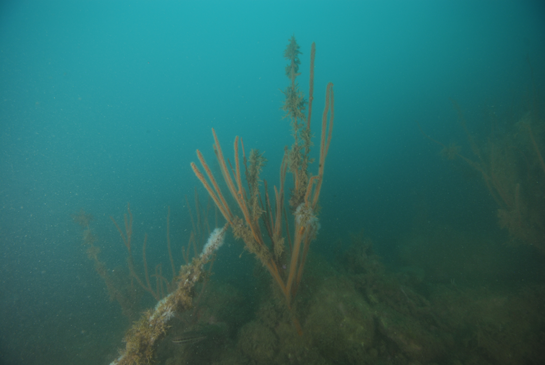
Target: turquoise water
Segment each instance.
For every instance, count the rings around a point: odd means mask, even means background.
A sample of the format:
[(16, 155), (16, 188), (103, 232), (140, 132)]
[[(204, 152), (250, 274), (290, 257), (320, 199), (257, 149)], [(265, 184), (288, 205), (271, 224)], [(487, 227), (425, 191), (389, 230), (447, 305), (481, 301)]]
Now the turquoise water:
[[(320, 202), (320, 233), (311, 250), (357, 284), (342, 257), (353, 241), (348, 236), (364, 230), (387, 273), (422, 270), (425, 282), (471, 287), (476, 281), (489, 288), (504, 282), (509, 287), (530, 283), (534, 299), (543, 304), (542, 252), (528, 245), (508, 246), (509, 231), (498, 226), (498, 206), (478, 172), (459, 159), (455, 162), (441, 160), (440, 146), (426, 138), (417, 127), (442, 144), (459, 143), (462, 155), (476, 161), (452, 100), (464, 112), (468, 129), (484, 149), (491, 133), (512, 135), (512, 126), (530, 110), (538, 149), (545, 155), (542, 106), (545, 77), (545, 9), (539, 1), (375, 2), (292, 2), (54, 1), (4, 1), (0, 7), (0, 249), (0, 364), (108, 363), (116, 357), (129, 323), (116, 301), (110, 301), (104, 282), (87, 256), (81, 230), (71, 217), (82, 209), (93, 216), (90, 226), (98, 240), (99, 256), (111, 276), (127, 277), (127, 251), (110, 217), (121, 223), (129, 201), (134, 218), (133, 258), (142, 275), (142, 244), (147, 233), (147, 257), (151, 276), (158, 262), (171, 279), (166, 242), (166, 218), (170, 206), (170, 235), (176, 268), (184, 262), (180, 248), (187, 243), (192, 227), (185, 196), (193, 204), (194, 188), (198, 189), (203, 207), (208, 198), (189, 166), (200, 148), (216, 173), (211, 128), (215, 128), (225, 152), (232, 159), (231, 145), (236, 135), (243, 138), (246, 149), (259, 148), (269, 161), (261, 177), (276, 186), (284, 147), (293, 144), (288, 120), (282, 118), (283, 89), (289, 84), (282, 52), (293, 34), (302, 49), (299, 85), (308, 97), (310, 44), (316, 42), (313, 119), (314, 157), (318, 158), (319, 125), (328, 81), (335, 84), (335, 124)], [(209, 287), (218, 292), (230, 285), (240, 292), (242, 313), (232, 315), (226, 347), (240, 349), (246, 361), (259, 362), (243, 349), (244, 325), (260, 318), (259, 310), (268, 283), (252, 256), (230, 234), (217, 256)], [(384, 330), (378, 332), (366, 353), (371, 358), (383, 342), (390, 352), (376, 355), (383, 363), (410, 361), (452, 363), (456, 345), (437, 358), (412, 356)], [(542, 334), (543, 326), (526, 331), (529, 354), (540, 352), (531, 346)], [(138, 310), (153, 307), (156, 301), (146, 292), (139, 296)], [(420, 283), (411, 289), (429, 299), (433, 290)], [(536, 159), (534, 171), (540, 185), (545, 181)], [(543, 215), (537, 214), (532, 227), (544, 227)], [(483, 339), (475, 349), (493, 349)], [(485, 357), (489, 363), (503, 363), (497, 358)], [(320, 355), (335, 364), (335, 355)], [(527, 363), (538, 363), (530, 354)], [(542, 316), (533, 321), (544, 324)], [(364, 300), (373, 304), (368, 293)]]

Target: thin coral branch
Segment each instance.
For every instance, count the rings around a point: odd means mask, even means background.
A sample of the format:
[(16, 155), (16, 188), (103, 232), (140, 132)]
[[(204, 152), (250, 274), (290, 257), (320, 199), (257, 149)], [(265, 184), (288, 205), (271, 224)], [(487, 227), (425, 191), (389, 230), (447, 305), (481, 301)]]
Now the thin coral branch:
[[(204, 176), (195, 164), (192, 161), (191, 166), (195, 174), (200, 181), (208, 192), (210, 196), (214, 201), (216, 205), (224, 217), (228, 222), (231, 222), (233, 217), (226, 203), (224, 205), (224, 199), (219, 190), (219, 198), (206, 180)], [(213, 175), (209, 173), (209, 169), (207, 165), (203, 166), (209, 177), (213, 179)], [(197, 149), (197, 153), (202, 164), (206, 164), (204, 159)], [(213, 180), (214, 184), (215, 180)]]
[[(143, 252), (143, 258), (145, 277), (146, 283), (147, 285), (142, 287), (145, 289), (145, 290), (152, 294), (157, 301), (161, 299), (158, 294), (152, 288), (149, 278), (147, 262), (146, 255), (147, 235), (146, 233), (144, 237)], [(140, 282), (140, 280), (138, 277), (138, 281)]]
[(540, 151), (540, 150), (536, 142), (533, 134), (531, 128), (530, 124), (527, 125), (529, 135), (535, 152), (537, 156), (540, 163), (540, 165), (544, 173), (545, 173), (545, 163)]
[(172, 277), (174, 281), (174, 279), (176, 275), (175, 269), (172, 252), (171, 249), (170, 230), (170, 206), (168, 207), (167, 220), (167, 245), (170, 262), (171, 266), (172, 273)]
[[(318, 178), (319, 176), (312, 201), (312, 208), (315, 209), (317, 205), (323, 180), (325, 162), (329, 149), (332, 133), (334, 122), (334, 98), (333, 85), (332, 83), (328, 83), (326, 91), (326, 103), (322, 119), (321, 143), (320, 146), (320, 156)], [(329, 112), (329, 119), (328, 116), (328, 110)]]
[(310, 131), (311, 123), (312, 107), (314, 96), (313, 98), (314, 76), (314, 64), (316, 49), (315, 43), (313, 42), (311, 46), (310, 69), (310, 76), (309, 93), (308, 106), (307, 129), (309, 129)]

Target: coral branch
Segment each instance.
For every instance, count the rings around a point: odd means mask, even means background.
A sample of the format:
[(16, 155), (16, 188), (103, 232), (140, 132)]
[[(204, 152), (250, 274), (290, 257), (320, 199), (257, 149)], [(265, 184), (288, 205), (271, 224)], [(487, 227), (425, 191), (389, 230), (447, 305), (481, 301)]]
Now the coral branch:
[[(318, 178), (312, 202), (312, 208), (316, 209), (322, 185), (324, 172), (325, 162), (329, 149), (332, 133), (334, 122), (334, 98), (333, 85), (332, 83), (328, 83), (326, 91), (326, 103), (323, 114), (322, 119), (321, 141), (320, 148), (320, 156)], [(328, 117), (328, 110), (329, 112), (329, 120)]]
[(308, 108), (307, 127), (310, 131), (311, 124), (311, 120), (313, 99), (314, 76), (314, 64), (316, 48), (314, 41), (311, 46), (310, 68), (310, 76), (309, 93)]
[(173, 318), (175, 313), (189, 310), (192, 306), (193, 298), (195, 294), (193, 289), (196, 283), (202, 279), (205, 272), (203, 267), (210, 259), (215, 250), (219, 247), (227, 226), (220, 230), (221, 231), (211, 238), (212, 243), (208, 250), (205, 250), (201, 256), (193, 259), (192, 263), (181, 267), (177, 289), (157, 303), (153, 311), (148, 311), (143, 314), (139, 321), (135, 323), (125, 336), (126, 347), (119, 358), (111, 363), (111, 365), (124, 365), (150, 363), (160, 339), (165, 335), (168, 328), (167, 323)]
[[(301, 334), (302, 330), (293, 310), (292, 302), (300, 283), (310, 243), (315, 238), (319, 225), (314, 213), (317, 205), (323, 180), (325, 161), (329, 150), (334, 122), (334, 95), (332, 82), (327, 85), (325, 108), (323, 113), (320, 149), (320, 164), (317, 176), (310, 177), (308, 169), (312, 161), (309, 157), (312, 136), (310, 128), (313, 100), (315, 44), (311, 46), (311, 62), (308, 119), (303, 113), (306, 102), (295, 80), (298, 75), (299, 48), (293, 36), (284, 54), (290, 63), (286, 68), (286, 75), (291, 79), (291, 84), (284, 92), (286, 98), (283, 108), (291, 121), (295, 142), (289, 151), (286, 146), (280, 167), (280, 179), (279, 188), (273, 186), (275, 208), (273, 209), (265, 181), (265, 195), (263, 200), (259, 187), (259, 174), (265, 161), (260, 152), (251, 150), (248, 164), (242, 139), (236, 136), (233, 144), (234, 156), (233, 164), (226, 160), (216, 133), (213, 128), (214, 150), (225, 183), (241, 213), (243, 218), (235, 216), (224, 198), (213, 175), (201, 153), (197, 151), (198, 157), (214, 189), (193, 162), (192, 169), (224, 216), (233, 230), (234, 236), (243, 240), (246, 248), (256, 256), (268, 270), (285, 297), (288, 308), (292, 315), (292, 320), (297, 330)], [(295, 211), (295, 231), (292, 241), (285, 205), (285, 180), (288, 170), (294, 174), (294, 186), (289, 203)], [(242, 147), (242, 159), (244, 164), (248, 191), (244, 189), (241, 176), (240, 155), (240, 147)], [(289, 269), (287, 277), (278, 270), (289, 258)], [(290, 248), (291, 257), (283, 253), (286, 237)], [(258, 218), (261, 218), (266, 231), (262, 233)], [(267, 235), (271, 240), (266, 242)]]

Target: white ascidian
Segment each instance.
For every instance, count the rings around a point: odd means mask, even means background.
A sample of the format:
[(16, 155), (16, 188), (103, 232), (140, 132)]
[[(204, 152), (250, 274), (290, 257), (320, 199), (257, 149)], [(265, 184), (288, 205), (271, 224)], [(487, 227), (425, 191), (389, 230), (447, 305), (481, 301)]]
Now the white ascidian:
[(314, 214), (312, 208), (308, 206), (304, 202), (297, 207), (295, 214), (296, 223), (301, 227), (306, 227), (311, 233), (312, 231), (313, 236), (316, 236), (320, 228), (320, 224), (318, 218)]
[(227, 226), (223, 228), (216, 228), (211, 234), (206, 244), (205, 245), (201, 254), (201, 258), (203, 257), (207, 257), (223, 245), (225, 237), (226, 230)]

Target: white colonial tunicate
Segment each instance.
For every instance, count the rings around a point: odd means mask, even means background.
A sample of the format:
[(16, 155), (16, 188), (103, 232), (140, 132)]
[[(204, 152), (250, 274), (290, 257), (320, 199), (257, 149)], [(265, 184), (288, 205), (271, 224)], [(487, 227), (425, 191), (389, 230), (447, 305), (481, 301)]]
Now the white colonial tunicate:
[(216, 250), (223, 245), (225, 237), (226, 229), (225, 227), (223, 228), (216, 228), (211, 234), (201, 253), (201, 257), (206, 257), (212, 254)]
[(312, 234), (314, 238), (317, 234), (317, 233), (320, 228), (320, 224), (318, 218), (314, 214), (312, 208), (308, 206), (304, 202), (297, 207), (295, 214), (295, 219), (298, 226), (307, 228), (307, 233)]

